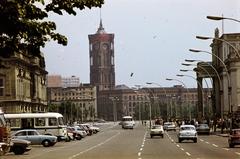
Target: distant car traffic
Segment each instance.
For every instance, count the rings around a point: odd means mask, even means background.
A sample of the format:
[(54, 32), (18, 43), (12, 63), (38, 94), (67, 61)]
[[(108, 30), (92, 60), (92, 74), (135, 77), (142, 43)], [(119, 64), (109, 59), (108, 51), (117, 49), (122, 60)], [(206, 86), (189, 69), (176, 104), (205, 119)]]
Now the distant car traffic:
[(194, 143), (198, 142), (197, 141), (198, 135), (197, 137), (197, 132), (195, 126), (191, 125), (181, 125), (179, 131), (178, 136), (178, 140), (180, 144), (183, 140), (193, 140)]
[(229, 136), (228, 139), (229, 147), (232, 148), (236, 145), (240, 145), (240, 129), (232, 129), (232, 131), (231, 131)]
[(209, 136), (210, 132), (210, 129), (208, 125), (206, 124), (198, 124), (196, 128), (197, 133), (200, 134), (208, 134)]
[(172, 131), (170, 130), (176, 131), (176, 126), (174, 122), (165, 122), (163, 126), (163, 129), (166, 131)]
[(164, 137), (164, 133), (163, 126), (161, 125), (153, 125), (150, 130), (150, 134), (151, 138), (155, 136), (161, 136), (163, 138)]
[(48, 135), (44, 135), (38, 134), (40, 133), (33, 129), (23, 129), (25, 130), (20, 130), (13, 134), (12, 138), (22, 139), (30, 141), (32, 145), (44, 145), (42, 146), (47, 147), (55, 145), (57, 141), (57, 137), (55, 136)]
[(26, 152), (31, 150), (30, 143), (31, 145), (31, 142), (26, 140), (18, 139), (13, 139), (11, 140), (13, 144), (11, 145), (9, 153), (10, 152), (12, 152), (16, 155), (20, 155), (25, 153)]

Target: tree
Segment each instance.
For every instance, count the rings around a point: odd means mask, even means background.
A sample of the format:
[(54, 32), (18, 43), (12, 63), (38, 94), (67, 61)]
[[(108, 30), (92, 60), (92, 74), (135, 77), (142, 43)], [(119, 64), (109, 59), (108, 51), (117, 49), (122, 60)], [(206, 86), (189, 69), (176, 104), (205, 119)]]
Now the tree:
[(1, 22), (0, 29), (0, 57), (9, 57), (14, 54), (22, 52), (31, 55), (36, 56), (40, 56), (40, 48), (45, 46), (46, 42), (52, 40), (56, 41), (60, 44), (67, 45), (67, 38), (63, 35), (56, 32), (56, 24), (52, 21), (47, 21), (47, 18), (50, 12), (53, 12), (62, 16), (64, 12), (68, 14), (76, 15), (76, 9), (82, 10), (86, 8), (101, 7), (105, 0), (0, 0), (0, 18)]

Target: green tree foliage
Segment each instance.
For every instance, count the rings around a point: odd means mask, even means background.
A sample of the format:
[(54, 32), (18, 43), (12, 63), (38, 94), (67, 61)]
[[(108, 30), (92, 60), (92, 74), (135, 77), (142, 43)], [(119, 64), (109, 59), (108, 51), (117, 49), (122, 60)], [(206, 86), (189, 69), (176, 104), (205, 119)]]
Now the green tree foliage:
[(40, 56), (40, 48), (45, 46), (46, 42), (52, 40), (56, 41), (60, 44), (67, 45), (67, 38), (63, 35), (56, 32), (56, 24), (52, 21), (47, 21), (48, 14), (51, 12), (61, 15), (65, 12), (66, 14), (76, 15), (76, 10), (82, 10), (86, 8), (101, 7), (105, 0), (0, 0), (0, 18), (1, 22), (0, 29), (0, 57), (8, 57), (15, 53), (24, 52), (34, 56)]

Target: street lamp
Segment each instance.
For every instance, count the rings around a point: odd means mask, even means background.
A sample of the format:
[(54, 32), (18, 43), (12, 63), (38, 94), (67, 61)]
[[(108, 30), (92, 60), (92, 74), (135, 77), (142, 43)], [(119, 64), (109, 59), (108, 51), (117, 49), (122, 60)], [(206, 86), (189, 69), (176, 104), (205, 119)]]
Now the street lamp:
[[(206, 64), (212, 68), (215, 72), (218, 78), (219, 82), (220, 85), (221, 81), (221, 80), (218, 72), (214, 66), (207, 62), (204, 63)], [(185, 59), (186, 62), (205, 62), (200, 60), (199, 60)]]
[[(194, 77), (189, 75), (178, 74), (175, 76), (181, 77), (185, 77), (183, 76), (189, 77), (195, 80), (201, 89), (202, 93), (202, 98), (203, 104), (204, 102), (204, 95), (203, 97), (204, 92), (202, 86), (201, 88), (201, 83), (199, 83), (199, 81), (195, 78)], [(202, 106), (202, 116), (200, 117), (204, 118), (205, 117), (204, 114), (204, 104), (203, 105), (202, 103), (203, 108)]]
[(223, 64), (227, 77), (228, 85), (227, 89), (228, 87), (227, 91), (228, 89), (228, 97), (229, 111), (230, 115), (232, 113), (231, 100), (231, 86), (230, 75), (229, 75), (227, 67), (222, 59), (216, 55), (210, 52), (201, 50), (193, 49), (189, 49), (190, 52), (194, 52), (197, 53), (201, 52), (209, 54), (214, 56)]
[(167, 111), (169, 106), (168, 107), (168, 102), (166, 89), (159, 84), (155, 82), (147, 82), (145, 83), (150, 85), (154, 84), (162, 88), (163, 88), (165, 95), (165, 96), (167, 100), (166, 105), (167, 103)]
[(229, 42), (223, 39), (213, 37), (201, 36), (196, 36), (197, 39), (204, 40), (210, 40), (208, 39), (216, 40), (224, 42), (234, 49), (235, 53), (235, 57), (236, 57), (240, 58), (240, 54), (237, 48), (234, 46)]
[(117, 111), (116, 102), (120, 99), (117, 97), (109, 97), (109, 99), (111, 99), (113, 103), (113, 121), (116, 122), (117, 120)]
[(213, 16), (207, 16), (207, 19), (214, 20), (225, 20), (223, 19), (231, 20), (237, 22), (239, 22), (240, 24), (240, 20), (239, 20), (232, 18), (227, 17)]
[[(168, 78), (166, 78), (166, 80), (171, 81), (176, 81), (182, 84), (183, 84), (183, 85), (187, 90), (188, 96), (189, 94), (189, 89), (188, 88), (185, 84), (185, 83), (180, 80), (176, 79)], [(189, 116), (191, 122), (191, 111), (189, 108)], [(188, 103), (188, 107), (191, 107), (189, 105), (189, 101), (186, 103)], [(181, 113), (183, 112), (179, 112)], [(183, 114), (181, 114), (181, 115), (182, 115)]]

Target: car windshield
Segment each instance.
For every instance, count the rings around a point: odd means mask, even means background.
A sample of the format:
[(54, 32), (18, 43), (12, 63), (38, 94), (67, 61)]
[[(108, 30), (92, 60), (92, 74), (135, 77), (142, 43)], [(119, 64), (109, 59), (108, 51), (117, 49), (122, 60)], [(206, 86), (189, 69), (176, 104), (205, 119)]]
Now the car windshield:
[(181, 127), (180, 130), (195, 130), (195, 128), (193, 127)]
[(161, 129), (162, 127), (158, 125), (154, 125), (153, 127), (152, 125), (152, 129)]

